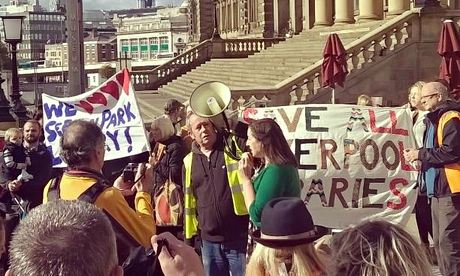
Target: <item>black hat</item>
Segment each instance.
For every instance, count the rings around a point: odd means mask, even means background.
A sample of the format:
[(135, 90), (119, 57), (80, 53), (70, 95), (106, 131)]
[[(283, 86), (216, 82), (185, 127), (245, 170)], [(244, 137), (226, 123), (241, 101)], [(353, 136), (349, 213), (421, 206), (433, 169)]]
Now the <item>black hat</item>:
[(261, 229), (254, 232), (252, 236), (256, 242), (271, 248), (290, 247), (312, 242), (328, 233), (328, 228), (321, 226), (315, 226), (312, 219), (311, 215), (303, 201), (299, 198), (287, 197), (273, 199), (267, 202), (262, 212), (261, 221)]
[(165, 103), (164, 108), (165, 111), (168, 115), (171, 111), (172, 112), (179, 109), (180, 108), (184, 107), (184, 104), (180, 103), (178, 100), (174, 99), (170, 99)]

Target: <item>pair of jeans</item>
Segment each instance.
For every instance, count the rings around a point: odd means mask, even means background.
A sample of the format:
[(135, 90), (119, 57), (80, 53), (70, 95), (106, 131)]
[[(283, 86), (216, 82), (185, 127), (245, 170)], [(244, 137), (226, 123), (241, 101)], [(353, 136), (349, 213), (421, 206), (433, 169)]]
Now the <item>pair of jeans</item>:
[(207, 276), (224, 276), (228, 275), (237, 276), (241, 276), (245, 275), (246, 257), (247, 238), (243, 238), (235, 241), (213, 242), (202, 240), (202, 257), (204, 269)]
[(416, 222), (419, 234), (420, 239), (423, 244), (429, 246), (429, 235), (433, 237), (432, 227), (432, 223), (431, 208), (426, 195), (422, 195), (418, 194), (415, 208), (415, 212)]
[(440, 198), (432, 198), (431, 202), (433, 225), (433, 240), (438, 260), (440, 271), (443, 276), (460, 276), (460, 195)]

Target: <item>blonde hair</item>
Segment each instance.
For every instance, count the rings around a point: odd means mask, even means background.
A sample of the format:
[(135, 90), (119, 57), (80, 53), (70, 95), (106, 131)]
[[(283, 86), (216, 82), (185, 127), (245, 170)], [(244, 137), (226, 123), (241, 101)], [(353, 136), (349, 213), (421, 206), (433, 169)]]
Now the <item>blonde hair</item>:
[(359, 96), (357, 100), (357, 105), (364, 106), (372, 106), (372, 101), (371, 97), (370, 97), (367, 95), (363, 94)]
[(7, 142), (9, 142), (11, 138), (13, 138), (14, 135), (18, 134), (22, 136), (22, 131), (18, 128), (10, 128), (8, 129), (7, 129), (4, 135), (4, 140)]
[(168, 139), (175, 134), (175, 130), (172, 122), (169, 118), (165, 116), (161, 116), (153, 120), (150, 127), (150, 132), (154, 129), (158, 129), (160, 131), (161, 135), (160, 141), (163, 141)]
[(412, 85), (409, 87), (408, 91), (408, 95), (412, 94), (411, 93), (411, 90), (415, 88), (419, 89), (418, 90), (418, 94), (419, 92), (420, 94), (423, 87), (426, 83), (427, 82), (422, 81), (418, 81), (416, 82)]
[(270, 275), (272, 276), (279, 275), (279, 270), (282, 264), (287, 262), (292, 263), (290, 271), (288, 271), (289, 275), (300, 276), (316, 275), (319, 272), (325, 271), (324, 267), (316, 253), (312, 243), (302, 245), (277, 249), (267, 247), (258, 243), (250, 258), (246, 271), (246, 275), (257, 276), (263, 276)]
[(387, 276), (394, 275), (417, 276), (427, 276), (432, 275), (430, 263), (425, 253), (413, 238), (412, 236), (399, 226), (383, 220), (365, 221), (357, 226), (350, 227), (335, 235), (331, 243), (332, 261), (332, 271), (328, 271), (328, 275), (336, 275), (345, 276), (349, 275), (358, 276)]

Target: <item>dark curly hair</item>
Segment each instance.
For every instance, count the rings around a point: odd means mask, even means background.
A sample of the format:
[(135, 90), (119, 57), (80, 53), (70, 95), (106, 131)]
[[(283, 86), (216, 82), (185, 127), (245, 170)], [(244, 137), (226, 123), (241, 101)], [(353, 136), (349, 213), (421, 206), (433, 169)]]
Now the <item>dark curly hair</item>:
[(91, 152), (97, 149), (97, 147), (105, 142), (105, 137), (98, 125), (94, 122), (82, 120), (75, 120), (66, 127), (60, 141), (61, 147), (60, 157), (67, 163), (69, 168), (78, 168), (87, 165), (91, 160)]

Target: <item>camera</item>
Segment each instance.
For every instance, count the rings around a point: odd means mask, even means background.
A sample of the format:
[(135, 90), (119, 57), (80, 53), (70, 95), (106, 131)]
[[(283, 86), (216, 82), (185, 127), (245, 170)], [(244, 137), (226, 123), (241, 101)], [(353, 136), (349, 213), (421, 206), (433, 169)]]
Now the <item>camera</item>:
[(138, 169), (138, 164), (136, 163), (128, 163), (128, 164), (123, 171), (123, 180), (126, 182), (133, 182), (134, 184), (136, 174)]

